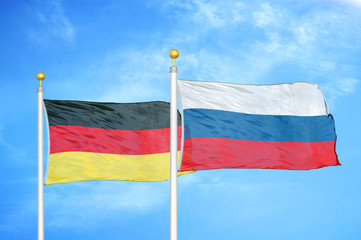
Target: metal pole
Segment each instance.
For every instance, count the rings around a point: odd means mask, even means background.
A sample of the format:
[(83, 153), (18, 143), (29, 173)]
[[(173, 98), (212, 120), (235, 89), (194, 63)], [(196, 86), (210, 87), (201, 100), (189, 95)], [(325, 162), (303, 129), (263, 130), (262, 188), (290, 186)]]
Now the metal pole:
[(178, 174), (177, 157), (177, 82), (176, 84), (178, 68), (175, 65), (175, 60), (179, 54), (177, 50), (172, 49), (169, 54), (173, 61), (173, 66), (170, 67), (171, 94), (170, 111), (170, 172), (170, 240), (178, 240), (178, 225), (177, 202), (177, 178)]
[(37, 89), (38, 101), (38, 240), (44, 240), (44, 164), (44, 155), (43, 146), (44, 142), (43, 135), (43, 94), (44, 90), (41, 85), (41, 81), (46, 77), (43, 73), (38, 73), (36, 78), (40, 81), (40, 85)]

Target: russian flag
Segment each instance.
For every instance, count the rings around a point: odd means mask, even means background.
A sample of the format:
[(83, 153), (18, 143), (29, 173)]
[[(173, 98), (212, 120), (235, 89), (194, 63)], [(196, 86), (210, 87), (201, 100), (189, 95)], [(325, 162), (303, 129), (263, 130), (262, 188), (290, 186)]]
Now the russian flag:
[(317, 85), (304, 82), (289, 84), (263, 85), (245, 85), (214, 82), (209, 82), (178, 80), (178, 85), (183, 113), (183, 150), (180, 171), (188, 171), (227, 168), (250, 168), (273, 169), (305, 170), (340, 165), (335, 149), (336, 139), (335, 127), (333, 117), (328, 112), (328, 108), (322, 92)]

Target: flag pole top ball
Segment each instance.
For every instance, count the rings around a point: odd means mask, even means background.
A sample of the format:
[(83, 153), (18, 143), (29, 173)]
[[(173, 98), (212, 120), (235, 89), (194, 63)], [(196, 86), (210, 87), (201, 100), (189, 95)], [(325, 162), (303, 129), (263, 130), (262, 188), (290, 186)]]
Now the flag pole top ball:
[(175, 59), (178, 58), (179, 54), (178, 50), (174, 49), (172, 49), (171, 51), (170, 49), (169, 55), (173, 60), (173, 66), (175, 66)]
[(42, 80), (46, 79), (45, 78), (45, 74), (41, 72), (39, 72), (36, 76), (36, 78), (40, 81), (40, 85), (41, 87)]

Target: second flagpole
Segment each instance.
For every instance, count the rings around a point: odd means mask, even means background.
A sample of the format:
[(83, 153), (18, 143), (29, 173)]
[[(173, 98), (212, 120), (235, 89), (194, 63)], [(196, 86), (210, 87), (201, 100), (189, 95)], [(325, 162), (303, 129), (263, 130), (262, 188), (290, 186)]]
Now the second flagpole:
[(178, 240), (178, 214), (177, 207), (177, 178), (178, 174), (177, 153), (177, 74), (178, 70), (175, 64), (175, 59), (179, 56), (179, 52), (175, 49), (173, 49), (169, 52), (169, 56), (173, 59), (173, 66), (170, 67), (170, 73), (171, 89), (170, 96), (171, 94), (170, 109), (170, 240)]
[(40, 81), (40, 85), (37, 89), (38, 101), (38, 240), (44, 240), (44, 164), (44, 154), (43, 147), (44, 143), (43, 138), (43, 96), (44, 89), (41, 85), (43, 80), (44, 80), (45, 76), (42, 72), (39, 72), (36, 77)]

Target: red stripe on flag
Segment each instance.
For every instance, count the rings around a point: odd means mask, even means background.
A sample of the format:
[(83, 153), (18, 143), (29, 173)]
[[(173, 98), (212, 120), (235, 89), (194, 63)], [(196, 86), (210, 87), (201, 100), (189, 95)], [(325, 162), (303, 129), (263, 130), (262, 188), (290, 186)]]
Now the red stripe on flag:
[[(146, 130), (118, 130), (94, 128), (75, 126), (69, 126), (61, 125), (59, 126), (50, 126), (50, 154), (62, 152), (83, 152), (106, 153), (113, 154), (136, 155), (140, 155), (162, 153), (170, 152), (170, 128)], [(180, 150), (181, 136), (181, 125), (178, 128), (178, 150)]]
[(253, 141), (238, 140), (219, 138), (193, 138), (184, 141), (184, 149), (182, 162), (180, 171), (188, 171), (227, 168), (248, 168), (273, 169), (306, 170), (319, 168), (327, 166), (331, 166), (340, 165), (335, 150), (335, 146), (336, 140), (321, 142), (275, 142)]

